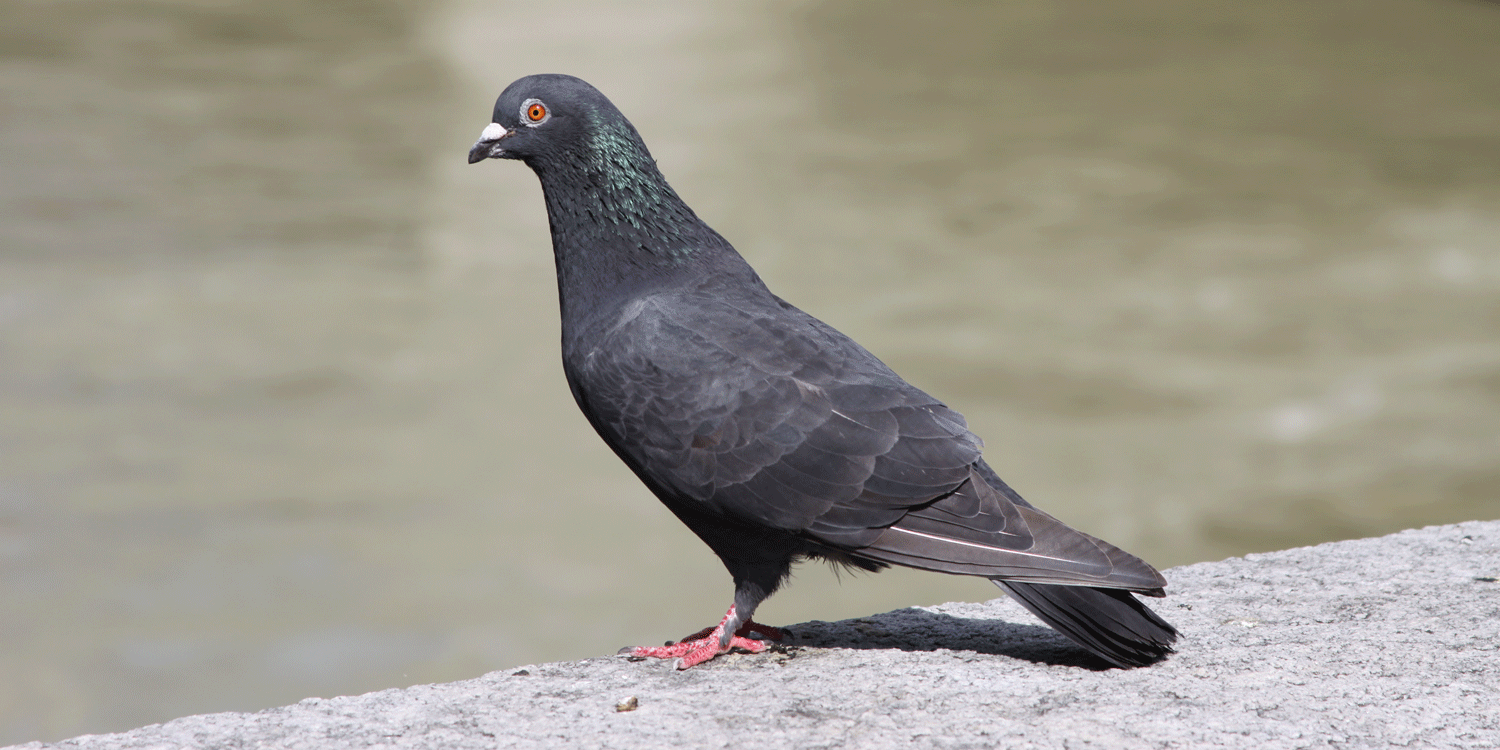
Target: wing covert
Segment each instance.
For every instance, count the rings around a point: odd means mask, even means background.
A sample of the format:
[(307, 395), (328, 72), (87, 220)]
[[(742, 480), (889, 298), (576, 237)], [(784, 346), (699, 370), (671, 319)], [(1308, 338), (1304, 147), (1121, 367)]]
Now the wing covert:
[(656, 490), (707, 504), (717, 510), (787, 530), (806, 531), (832, 544), (853, 545), (872, 538), (910, 509), (953, 491), (969, 478), (969, 466), (980, 457), (980, 443), (959, 415), (898, 377), (869, 352), (827, 326), (789, 306), (761, 311), (701, 296), (685, 301), (661, 295), (644, 300), (586, 359), (576, 376), (575, 395), (608, 443)]

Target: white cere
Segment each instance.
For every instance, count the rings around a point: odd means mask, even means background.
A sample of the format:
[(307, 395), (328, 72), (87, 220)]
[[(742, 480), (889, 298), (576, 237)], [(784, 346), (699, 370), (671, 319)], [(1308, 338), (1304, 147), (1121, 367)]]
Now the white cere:
[(493, 141), (498, 140), (506, 134), (506, 129), (498, 123), (491, 123), (485, 127), (480, 136), (480, 141)]

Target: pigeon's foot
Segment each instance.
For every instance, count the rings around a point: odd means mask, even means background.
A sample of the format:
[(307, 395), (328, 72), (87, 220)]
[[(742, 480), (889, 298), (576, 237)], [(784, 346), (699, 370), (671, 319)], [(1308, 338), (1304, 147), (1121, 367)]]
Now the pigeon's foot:
[(779, 638), (783, 635), (779, 629), (748, 622), (731, 633), (725, 629), (738, 621), (733, 605), (718, 625), (696, 633), (675, 644), (661, 647), (638, 647), (627, 651), (631, 656), (676, 659), (675, 668), (683, 671), (737, 648), (753, 653), (764, 652), (768, 647), (765, 642), (745, 637), (752, 632)]
[[(735, 636), (748, 639), (753, 633), (762, 636), (756, 640), (778, 642), (785, 640), (786, 636), (782, 629), (755, 622), (751, 620), (739, 627), (735, 632)], [(682, 642), (703, 639), (715, 631), (716, 627), (708, 627), (681, 639)]]

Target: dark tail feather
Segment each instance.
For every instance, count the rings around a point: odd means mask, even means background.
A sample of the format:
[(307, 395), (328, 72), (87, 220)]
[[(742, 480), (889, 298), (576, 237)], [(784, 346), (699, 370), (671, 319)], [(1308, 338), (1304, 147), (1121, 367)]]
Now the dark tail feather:
[(1173, 651), (1171, 647), (1177, 637), (1177, 631), (1128, 592), (1094, 587), (1035, 584), (991, 579), (1037, 617), (1081, 646), (1118, 667), (1141, 667), (1160, 661)]

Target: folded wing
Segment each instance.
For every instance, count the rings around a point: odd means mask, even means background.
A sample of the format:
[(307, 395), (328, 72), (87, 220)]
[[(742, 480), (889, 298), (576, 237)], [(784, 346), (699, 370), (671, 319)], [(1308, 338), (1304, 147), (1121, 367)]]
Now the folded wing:
[(1022, 582), (1110, 587), (1156, 594), (1165, 582), (1149, 565), (1103, 541), (1073, 529), (1025, 502), (991, 472), (980, 458), (981, 441), (969, 431), (963, 417), (905, 381), (853, 341), (783, 302), (773, 310), (706, 295), (687, 300), (664, 296), (644, 301), (616, 330), (605, 358), (590, 360), (588, 397), (615, 448), (668, 491), (737, 518), (803, 534), (811, 541), (876, 562)]

